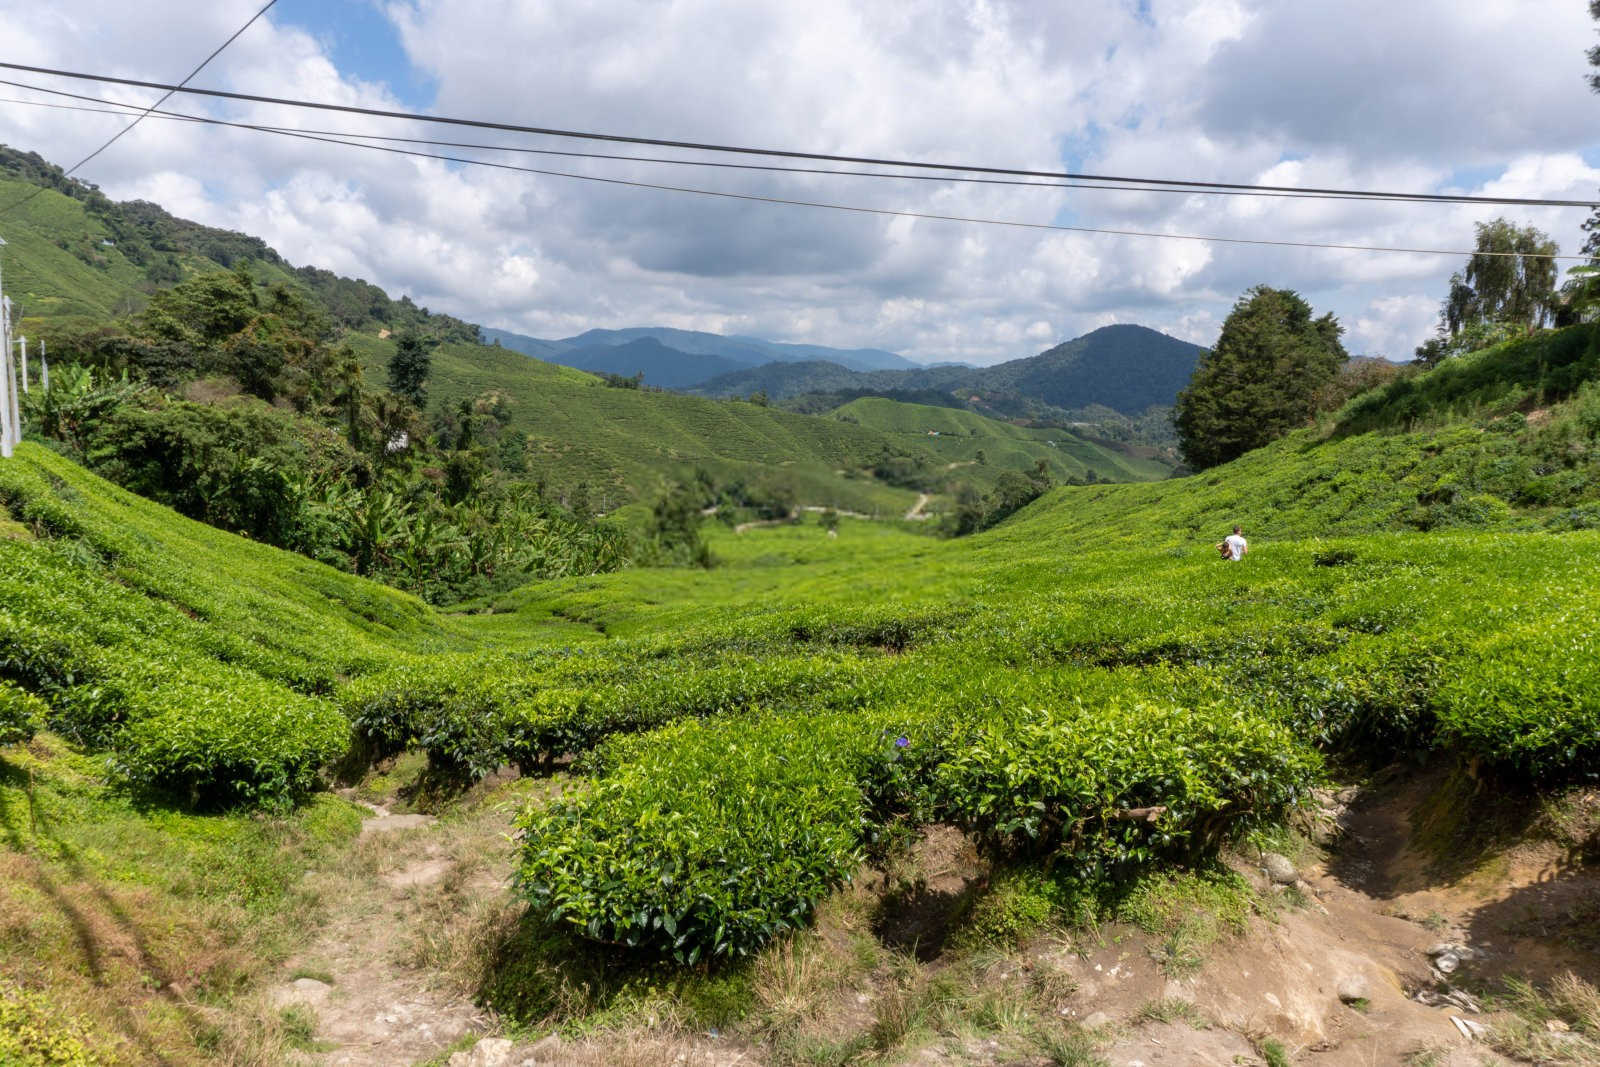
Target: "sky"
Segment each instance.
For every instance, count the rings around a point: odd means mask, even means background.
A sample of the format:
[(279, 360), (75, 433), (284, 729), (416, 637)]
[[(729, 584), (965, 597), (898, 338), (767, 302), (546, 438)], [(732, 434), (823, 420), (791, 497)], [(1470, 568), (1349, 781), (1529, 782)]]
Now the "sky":
[[(564, 129), (838, 154), (1204, 180), (1579, 199), (1600, 198), (1600, 98), (1587, 89), (1585, 50), (1598, 39), (1584, 0), (1031, 0), (281, 0), (192, 82), (198, 86)], [(1103, 325), (1137, 322), (1207, 346), (1239, 296), (1258, 283), (1294, 289), (1344, 324), (1349, 351), (1404, 360), (1431, 331), (1450, 276), (1464, 257), (1261, 247), (885, 217), (737, 201), (472, 166), (150, 118), (79, 172), (117, 199), (152, 199), (177, 215), (262, 237), (291, 261), (366, 279), (437, 311), (540, 337), (565, 337), (590, 328), (662, 325), (845, 347), (882, 347), (918, 360), (986, 364), (1029, 355)], [(750, 172), (442, 148), (437, 151), (578, 174), (903, 211), (1158, 233), (1470, 250), (1474, 224), (1500, 216), (1539, 227), (1576, 253), (1586, 210), (1216, 197)], [(0, 60), (158, 81), (177, 81), (249, 18), (262, 0), (61, 0), (48, 4), (0, 0)], [(261, 124), (536, 148), (715, 157), (180, 96), (168, 108)], [(127, 120), (9, 102), (48, 96), (0, 85), (0, 141), (69, 166)], [(13, 79), (147, 106), (159, 93), (33, 75)]]

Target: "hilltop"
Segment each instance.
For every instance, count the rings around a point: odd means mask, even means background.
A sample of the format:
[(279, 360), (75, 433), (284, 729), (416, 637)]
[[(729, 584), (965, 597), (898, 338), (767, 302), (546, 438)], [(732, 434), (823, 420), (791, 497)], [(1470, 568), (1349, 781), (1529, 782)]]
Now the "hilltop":
[(957, 363), (920, 367), (895, 354), (870, 349), (843, 350), (811, 345), (777, 344), (753, 338), (653, 327), (590, 331), (567, 339), (545, 340), (494, 329), (482, 330), (483, 339), (540, 359), (594, 372), (641, 377), (645, 385), (720, 397), (763, 396), (797, 410), (816, 412), (864, 396), (966, 408), (993, 415), (1079, 422), (1096, 409), (1130, 417), (1171, 406), (1192, 375), (1202, 348), (1138, 325), (1115, 325), (1101, 328), (1035, 355), (980, 369)]
[(745, 395), (760, 390), (775, 400), (793, 401), (809, 393), (839, 396), (881, 395), (904, 400), (916, 394), (936, 395), (948, 406), (968, 407), (990, 414), (1068, 419), (1088, 408), (1101, 407), (1126, 416), (1138, 416), (1153, 408), (1169, 408), (1191, 376), (1203, 349), (1136, 324), (1104, 327), (1036, 355), (983, 368), (947, 366), (913, 370), (859, 373), (829, 362), (787, 366), (768, 366), (726, 374), (695, 387), (705, 395)]

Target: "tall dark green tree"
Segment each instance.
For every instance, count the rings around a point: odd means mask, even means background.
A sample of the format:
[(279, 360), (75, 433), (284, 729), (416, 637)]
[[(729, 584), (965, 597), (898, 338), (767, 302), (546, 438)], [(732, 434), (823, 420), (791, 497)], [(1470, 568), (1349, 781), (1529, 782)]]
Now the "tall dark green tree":
[[(1600, 267), (1600, 207), (1596, 209), (1582, 225), (1587, 237), (1581, 252), (1589, 258), (1588, 267)], [(1588, 79), (1592, 91), (1600, 94), (1600, 46), (1594, 46), (1587, 52), (1588, 60), (1595, 72), (1590, 74)], [(1586, 296), (1593, 301), (1595, 286), (1592, 275), (1574, 278), (1570, 286), (1575, 292), (1569, 295)], [(1600, 0), (1590, 0), (1589, 6), (1591, 17), (1600, 22)]]
[(426, 405), (426, 384), (431, 368), (431, 356), (432, 342), (423, 338), (414, 329), (408, 328), (401, 331), (396, 338), (396, 348), (388, 363), (388, 387), (397, 394), (408, 399), (419, 409)]
[(1187, 388), (1179, 396), (1174, 418), (1185, 463), (1198, 470), (1225, 463), (1306, 423), (1315, 410), (1318, 393), (1333, 379), (1348, 358), (1340, 340), (1343, 330), (1331, 313), (1315, 318), (1309, 304), (1295, 292), (1260, 286), (1250, 289), (1236, 304), (1225, 321), (1216, 345), (1203, 356)]

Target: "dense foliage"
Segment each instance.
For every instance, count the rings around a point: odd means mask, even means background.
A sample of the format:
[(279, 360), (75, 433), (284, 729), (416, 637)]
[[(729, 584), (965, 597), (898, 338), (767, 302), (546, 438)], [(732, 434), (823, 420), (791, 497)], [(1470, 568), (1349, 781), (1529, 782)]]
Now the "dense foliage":
[[(1367, 420), (1367, 432), (1322, 438), (1306, 430), (1209, 475), (1140, 486), (1059, 487), (981, 538), (948, 544), (847, 520), (831, 540), (815, 525), (778, 527), (769, 537), (710, 534), (729, 564), (713, 572), (643, 571), (523, 590), (493, 602), (494, 613), (443, 620), (407, 597), (171, 515), (32, 445), (0, 470), (0, 498), (35, 539), (0, 540), (0, 666), (13, 738), (44, 725), (107, 757), (109, 770), (128, 786), (197, 806), (293, 804), (331, 761), (421, 748), (440, 787), (477, 780), (510, 763), (531, 772), (570, 755), (589, 784), (526, 813), (519, 883), (536, 911), (583, 936), (685, 961), (742, 954), (796, 926), (867, 857), (927, 822), (958, 823), (1008, 863), (1037, 863), (1089, 890), (1111, 887), (1156, 864), (1193, 861), (1296, 804), (1319, 776), (1320, 754), (1453, 753), (1508, 788), (1572, 781), (1600, 764), (1594, 645), (1600, 607), (1582, 576), (1600, 534), (1576, 529), (1593, 478), (1554, 488), (1539, 456), (1588, 468), (1600, 455), (1593, 386), (1581, 383), (1596, 331), (1581, 327), (1514, 343), (1355, 399), (1339, 418)], [(1256, 547), (1244, 566), (1216, 564), (1206, 523), (1245, 522)], [(1535, 426), (1514, 410), (1529, 391), (1571, 389)], [(785, 544), (800, 551), (790, 567), (773, 564)], [(1425, 524), (1437, 533), (1373, 533)], [(1387, 405), (1405, 392), (1409, 417)], [(1439, 429), (1399, 433), (1418, 419)]]
[(360, 363), (348, 347), (337, 343), (327, 317), (307, 294), (281, 283), (263, 286), (244, 269), (201, 275), (155, 294), (147, 308), (117, 325), (57, 336), (57, 371), (51, 389), (27, 394), (29, 425), (103, 476), (193, 518), (442, 600), (456, 600), (535, 578), (616, 569), (629, 555), (624, 533), (567, 511), (532, 484), (517, 484), (528, 469), (526, 436), (507, 426), (511, 412), (503, 394), (490, 393), (437, 415), (430, 438), (419, 410), (433, 340), (407, 326), (397, 347), (394, 384), (404, 395), (368, 391)]
[(1426, 365), (1481, 348), (1546, 324), (1555, 308), (1558, 245), (1535, 226), (1519, 227), (1502, 218), (1476, 225), (1475, 251), (1464, 270), (1451, 275), (1449, 293), (1441, 306), (1437, 333), (1416, 350), (1417, 361)]
[(1265, 444), (1306, 423), (1316, 408), (1318, 394), (1334, 379), (1347, 357), (1339, 338), (1343, 330), (1330, 313), (1314, 319), (1311, 307), (1295, 292), (1259, 286), (1244, 294), (1226, 319), (1216, 344), (1202, 359), (1189, 384), (1179, 396), (1174, 418), (1184, 459), (1192, 468), (1203, 469), (1224, 463)]

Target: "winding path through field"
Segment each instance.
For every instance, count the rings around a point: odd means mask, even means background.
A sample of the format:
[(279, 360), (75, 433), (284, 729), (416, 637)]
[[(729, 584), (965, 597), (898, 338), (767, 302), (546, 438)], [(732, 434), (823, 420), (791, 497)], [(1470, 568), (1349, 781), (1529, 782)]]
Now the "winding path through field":
[(920, 493), (917, 500), (910, 510), (905, 514), (904, 519), (910, 521), (923, 521), (932, 517), (923, 510), (932, 498), (929, 493)]

